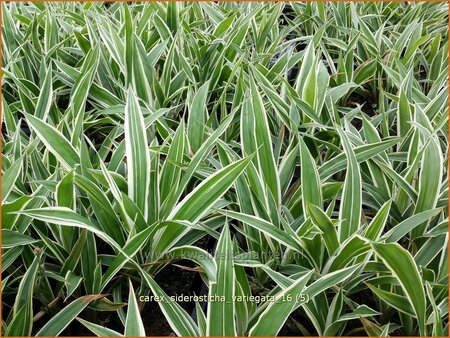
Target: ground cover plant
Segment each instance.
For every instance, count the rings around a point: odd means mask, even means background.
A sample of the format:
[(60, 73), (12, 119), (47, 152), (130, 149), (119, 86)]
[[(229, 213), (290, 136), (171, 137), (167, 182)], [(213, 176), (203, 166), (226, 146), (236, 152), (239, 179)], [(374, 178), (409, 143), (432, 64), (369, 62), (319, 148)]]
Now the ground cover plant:
[(448, 59), (447, 4), (443, 2), (230, 3), (194, 2), (67, 3), (14, 2), (2, 4), (2, 336), (102, 335), (258, 336), (285, 335), (448, 336)]

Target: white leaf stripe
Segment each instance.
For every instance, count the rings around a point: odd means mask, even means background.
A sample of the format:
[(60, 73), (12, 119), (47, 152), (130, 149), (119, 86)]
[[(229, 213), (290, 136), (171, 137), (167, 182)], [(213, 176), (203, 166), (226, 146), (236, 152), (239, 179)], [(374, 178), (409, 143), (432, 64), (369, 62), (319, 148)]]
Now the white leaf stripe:
[(127, 102), (125, 108), (125, 121), (124, 125), (125, 133), (125, 142), (127, 161), (128, 185), (128, 195), (136, 204), (143, 213), (145, 219), (148, 219), (149, 211), (148, 201), (150, 189), (150, 171), (151, 169), (146, 130), (142, 113), (138, 101), (131, 88), (128, 92)]

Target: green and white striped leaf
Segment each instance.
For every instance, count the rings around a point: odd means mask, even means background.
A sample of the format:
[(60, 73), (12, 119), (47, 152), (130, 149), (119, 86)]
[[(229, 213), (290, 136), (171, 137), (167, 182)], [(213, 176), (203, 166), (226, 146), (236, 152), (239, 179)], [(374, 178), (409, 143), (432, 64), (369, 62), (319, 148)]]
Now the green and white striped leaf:
[(62, 133), (53, 127), (39, 119), (29, 114), (25, 114), (27, 121), (30, 126), (36, 133), (38, 137), (52, 154), (59, 160), (66, 170), (70, 171), (77, 165), (80, 163), (79, 155)]
[(345, 133), (342, 129), (338, 128), (338, 130), (347, 160), (347, 169), (346, 176), (343, 188), (341, 206), (339, 210), (339, 218), (341, 222), (338, 229), (340, 241), (342, 242), (358, 230), (360, 223), (362, 198), (361, 177), (360, 171), (355, 154)]
[(36, 336), (41, 336), (45, 337), (54, 336), (58, 336), (79, 314), (92, 302), (105, 296), (103, 295), (89, 295), (78, 298), (65, 307), (48, 321), (36, 334)]
[(268, 306), (260, 316), (256, 324), (251, 329), (249, 333), (250, 336), (276, 336), (281, 329), (291, 312), (308, 299), (302, 297), (302, 293), (305, 288), (306, 284), (312, 276), (313, 271), (310, 272), (301, 277), (290, 286), (275, 296), (275, 301), (268, 305)]
[(251, 156), (231, 164), (210, 176), (198, 186), (179, 203), (172, 211), (168, 217), (168, 219), (179, 220), (188, 220), (195, 223), (199, 220), (208, 212), (210, 207), (227, 191), (237, 178), (244, 170), (251, 159)]
[(233, 248), (228, 227), (226, 224), (218, 241), (215, 256), (215, 260), (217, 264), (217, 273), (216, 282), (209, 284), (209, 297), (218, 297), (218, 301), (212, 301), (208, 302), (207, 317), (207, 323), (206, 336), (236, 336), (235, 319), (235, 306), (234, 302), (235, 282), (235, 274), (233, 266)]
[(382, 260), (397, 279), (411, 304), (418, 320), (420, 333), (425, 336), (425, 326), (426, 304), (425, 292), (418, 269), (410, 253), (396, 243), (389, 243), (385, 244), (381, 243), (372, 243), (372, 246), (375, 252)]
[(125, 108), (125, 121), (124, 125), (125, 135), (125, 142), (127, 163), (128, 195), (131, 199), (135, 203), (146, 219), (149, 215), (150, 170), (151, 170), (149, 149), (146, 130), (142, 113), (139, 103), (132, 89), (129, 89), (127, 97), (127, 102)]
[(141, 336), (145, 337), (145, 332), (142, 320), (138, 306), (135, 293), (132, 284), (130, 280), (129, 285), (129, 292), (127, 313), (125, 325), (125, 329), (124, 336), (131, 336), (135, 337), (137, 336)]

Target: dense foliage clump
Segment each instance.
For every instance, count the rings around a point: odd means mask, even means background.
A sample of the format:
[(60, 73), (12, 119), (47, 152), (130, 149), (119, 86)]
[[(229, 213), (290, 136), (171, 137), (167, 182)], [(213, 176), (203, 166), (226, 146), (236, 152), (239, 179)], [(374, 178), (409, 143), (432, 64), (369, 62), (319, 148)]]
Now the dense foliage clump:
[(177, 334), (185, 336), (282, 335), (423, 335), (448, 336), (448, 57), (447, 4), (443, 2), (230, 3), (187, 2), (71, 3), (10, 2), (2, 5), (2, 335), (12, 336)]

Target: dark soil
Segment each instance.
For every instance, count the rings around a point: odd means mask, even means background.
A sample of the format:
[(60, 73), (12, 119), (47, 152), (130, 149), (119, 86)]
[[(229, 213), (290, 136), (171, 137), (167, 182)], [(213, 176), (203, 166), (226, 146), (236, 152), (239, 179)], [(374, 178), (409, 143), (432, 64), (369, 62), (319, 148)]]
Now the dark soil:
[[(352, 92), (347, 101), (349, 106), (354, 109), (357, 105), (361, 105), (361, 111), (370, 117), (377, 115), (375, 108), (373, 107), (377, 105), (376, 99), (368, 95), (364, 97), (354, 92)], [(362, 126), (362, 120), (354, 118), (351, 122), (352, 125), (359, 130)]]
[(311, 336), (317, 336), (317, 332), (311, 323), (309, 319), (306, 318), (302, 315), (300, 310), (296, 310), (298, 311), (293, 312), (284, 325), (278, 334), (278, 336), (283, 336), (294, 337), (303, 336), (297, 324), (301, 323)]

